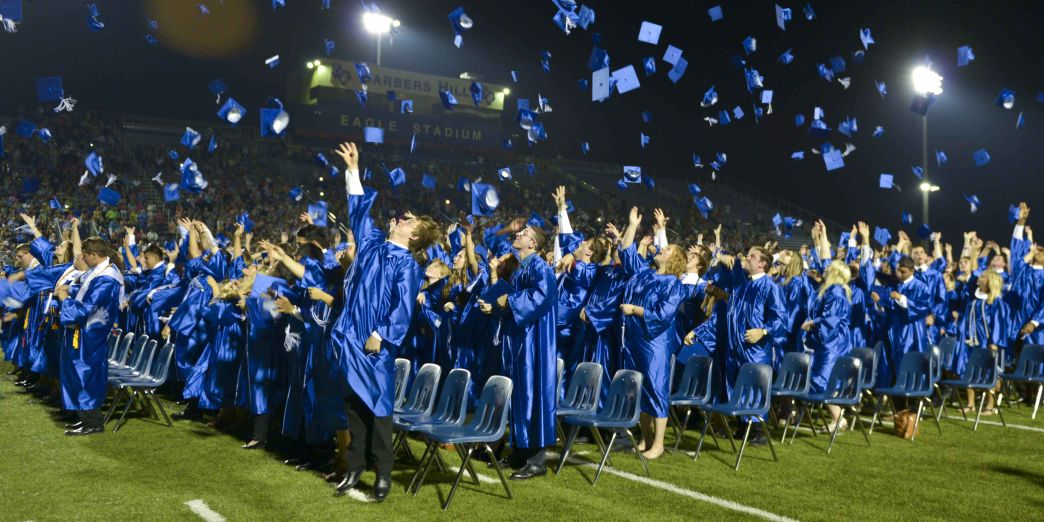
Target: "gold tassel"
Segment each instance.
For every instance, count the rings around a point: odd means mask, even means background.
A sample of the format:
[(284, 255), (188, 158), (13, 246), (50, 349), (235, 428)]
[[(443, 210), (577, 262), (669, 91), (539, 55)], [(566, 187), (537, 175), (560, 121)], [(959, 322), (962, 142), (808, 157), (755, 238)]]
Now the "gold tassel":
[(72, 344), (74, 350), (79, 348), (80, 329), (81, 328), (77, 327), (74, 329), (73, 336)]

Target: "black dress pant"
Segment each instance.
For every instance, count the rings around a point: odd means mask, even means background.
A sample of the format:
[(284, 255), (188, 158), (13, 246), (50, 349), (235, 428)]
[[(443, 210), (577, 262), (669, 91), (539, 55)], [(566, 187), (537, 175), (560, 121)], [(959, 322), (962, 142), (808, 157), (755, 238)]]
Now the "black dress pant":
[(351, 438), (347, 451), (347, 468), (349, 472), (363, 471), (369, 466), (374, 467), (378, 476), (390, 477), (394, 463), (393, 446), (393, 424), (391, 416), (377, 417), (361, 399), (354, 393), (350, 393), (345, 403), (347, 415), (348, 426)]
[(103, 428), (103, 415), (99, 409), (93, 409), (91, 410), (81, 410), (77, 411), (78, 418), (86, 428)]

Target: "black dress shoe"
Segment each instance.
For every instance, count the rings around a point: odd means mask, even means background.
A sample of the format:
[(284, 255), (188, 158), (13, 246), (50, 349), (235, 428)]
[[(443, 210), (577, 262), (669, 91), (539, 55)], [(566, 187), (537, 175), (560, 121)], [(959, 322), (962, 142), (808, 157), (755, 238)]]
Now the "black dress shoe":
[(525, 480), (546, 475), (547, 473), (547, 466), (526, 465), (526, 466), (511, 474), (509, 478), (512, 480)]
[[(502, 470), (505, 469), (517, 469), (519, 466), (513, 466), (510, 459), (507, 457), (501, 457), (497, 462)], [(494, 467), (492, 462), (487, 462), (487, 467), (491, 469)]]
[(179, 420), (188, 420), (192, 421), (201, 419), (201, 415), (197, 413), (181, 412), (177, 412), (170, 415), (171, 419), (176, 421)]
[(77, 421), (77, 422), (66, 424), (65, 427), (68, 430), (74, 430), (79, 428), (83, 426), (83, 425), (82, 421)]
[(360, 471), (348, 472), (336, 487), (335, 496), (341, 496), (347, 493), (351, 489), (358, 484), (363, 472), (361, 469)]
[(262, 441), (251, 440), (250, 442), (241, 446), (242, 449), (252, 450), (255, 449), (264, 449), (266, 445), (266, 442)]
[(88, 435), (96, 433), (102, 433), (105, 429), (102, 427), (92, 427), (82, 426), (76, 429), (66, 431), (64, 435), (71, 436), (81, 436)]
[(310, 460), (306, 461), (300, 463), (296, 465), (294, 469), (297, 471), (308, 471), (316, 468), (316, 464)]
[(768, 445), (769, 441), (765, 434), (761, 432), (752, 435), (749, 440), (749, 444), (752, 446), (761, 446)]
[(383, 502), (387, 497), (391, 488), (391, 479), (387, 476), (379, 476), (374, 484), (373, 495), (377, 502)]

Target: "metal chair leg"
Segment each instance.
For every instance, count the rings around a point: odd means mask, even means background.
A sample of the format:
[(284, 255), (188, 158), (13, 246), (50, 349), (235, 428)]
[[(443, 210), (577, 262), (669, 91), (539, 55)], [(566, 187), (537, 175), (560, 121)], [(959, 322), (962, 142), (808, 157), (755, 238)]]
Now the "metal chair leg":
[[(590, 429), (595, 440), (600, 450), (603, 450), (607, 456), (612, 452), (611, 444), (607, 445), (602, 437), (599, 429), (592, 427)], [(611, 467), (612, 463), (611, 457), (607, 457), (607, 461)]]
[(984, 391), (981, 396), (978, 407), (976, 413), (975, 421), (973, 427), (973, 431), (977, 431), (977, 430), (985, 402), (987, 395)]
[[(711, 428), (710, 433), (715, 444), (717, 449), (720, 451), (721, 447), (713, 429)], [(703, 415), (704, 421), (704, 425), (709, 425), (711, 421), (710, 416), (705, 413), (701, 411), (701, 415)]]
[(437, 447), (436, 443), (429, 441), (422, 456), (416, 472), (410, 484), (407, 488), (408, 492), (415, 496), (418, 492), (434, 459), (434, 455), (429, 455), (430, 452), (437, 451)]
[(702, 448), (703, 443), (710, 424), (709, 418), (708, 421), (704, 423), (701, 433), (693, 459), (694, 461), (697, 460)]
[(910, 440), (913, 442), (915, 438), (918, 431), (919, 423), (922, 414), (924, 401), (923, 398), (918, 398), (918, 406), (913, 432)]
[(939, 408), (937, 411), (937, 420), (940, 419), (946, 406), (947, 400), (950, 395), (952, 390), (950, 387), (945, 387), (941, 392), (941, 403)]
[(168, 428), (172, 427), (172, 423), (162, 404), (161, 400), (155, 397), (154, 391), (150, 391), (148, 395), (151, 401), (154, 402), (159, 411), (162, 415), (162, 417), (166, 423)]
[[(580, 427), (574, 425), (565, 441), (562, 454), (555, 472), (557, 476), (563, 467), (568, 457)], [(592, 428), (596, 431), (598, 429)]]
[(127, 392), (132, 394), (129, 396), (125, 407), (120, 417), (117, 421), (114, 427), (113, 432), (114, 433), (119, 429), (124, 421), (129, 410), (133, 403), (133, 395), (131, 392)]
[(932, 414), (931, 416), (934, 421), (936, 425), (940, 435), (943, 435), (940, 422), (939, 417), (935, 415), (935, 408), (931, 401), (931, 398), (929, 398), (925, 401), (930, 409)]
[[(792, 445), (795, 439), (800, 428), (801, 423), (804, 418), (807, 408), (806, 403), (802, 402), (798, 412), (798, 417), (795, 423), (794, 427), (794, 431), (791, 437), (790, 445)], [(786, 437), (786, 431), (784, 431), (784, 437)], [(815, 433), (814, 427), (812, 432)]]
[(854, 422), (857, 423), (863, 435), (865, 440), (869, 446), (871, 445), (869, 435), (865, 427), (861, 416), (857, 410), (854, 416)]
[[(1002, 427), (1007, 427), (1006, 422), (1003, 415), (1001, 406), (1001, 402), (999, 398), (995, 397), (995, 408), (1002, 423)], [(994, 393), (991, 389), (987, 392), (994, 396)]]
[(474, 449), (469, 447), (463, 460), (459, 470), (445, 501), (442, 506), (442, 510), (445, 511), (452, 500), (453, 497), (463, 475), (470, 464), (470, 461), (473, 450)]
[(636, 441), (632, 433), (628, 430), (624, 429), (623, 431), (627, 434), (627, 436), (631, 443), (634, 451), (644, 468), (647, 476), (651, 476), (648, 465), (647, 461), (642, 453), (643, 452), (638, 451)]
[(743, 440), (738, 452), (737, 459), (735, 464), (734, 471), (738, 471), (743, 454), (748, 441), (749, 435), (751, 428), (751, 422), (747, 422)]
[(508, 499), (512, 499), (513, 495), (509, 483), (505, 477), (502, 469), (498, 461), (494, 452), (488, 444), (484, 444), (484, 448), (500, 480), (506, 491)]
[[(469, 462), (467, 471), (472, 478), (473, 483), (476, 485), (480, 484), (477, 474), (473, 468), (470, 462)], [(463, 461), (465, 456), (465, 452), (464, 447), (460, 445), (454, 444), (454, 448), (458, 455)]]
[[(601, 461), (592, 482), (592, 487), (596, 484), (601, 472), (607, 461), (613, 444), (617, 436), (616, 430), (613, 430), (611, 438)], [(637, 450), (636, 446), (634, 450)]]
[[(691, 416), (692, 410), (691, 408), (687, 408), (684, 422), (680, 423), (680, 428), (676, 432), (676, 440), (671, 452), (676, 453), (680, 443), (686, 430), (686, 428)], [(673, 411), (671, 415), (674, 415)]]
[[(786, 417), (784, 422), (783, 433), (781, 439), (781, 444), (785, 443), (787, 435), (789, 428), (790, 420), (795, 414), (792, 408)], [(799, 409), (804, 407), (804, 402), (796, 401), (800, 403)]]
[(113, 398), (110, 407), (107, 412), (103, 419), (103, 425), (108, 423), (114, 413), (115, 410), (118, 405), (119, 399), (126, 391), (122, 388), (118, 388), (116, 393)]
[(826, 453), (829, 455), (832, 449), (832, 447), (840, 430), (840, 425), (843, 418), (843, 411), (839, 416), (832, 431), (831, 438), (827, 448)]
[(1042, 394), (1044, 394), (1044, 383), (1038, 385), (1038, 389), (1034, 405), (1033, 411), (1031, 415), (1031, 419), (1035, 420), (1038, 411), (1041, 403), (1042, 398)]
[[(778, 457), (776, 452), (774, 448), (774, 444), (772, 441), (772, 437), (770, 436), (765, 436), (768, 441), (769, 448), (775, 462), (778, 462)], [(764, 424), (764, 420), (760, 417), (759, 418)]]
[(876, 408), (872, 419), (869, 433), (872, 434), (878, 420), (879, 415), (881, 410), (883, 406), (883, 402), (887, 395), (881, 395), (878, 400)]
[(717, 414), (723, 425), (723, 427), (730, 441), (732, 448), (733, 452), (736, 452), (737, 450), (734, 439), (727, 420), (725, 416), (721, 413)]

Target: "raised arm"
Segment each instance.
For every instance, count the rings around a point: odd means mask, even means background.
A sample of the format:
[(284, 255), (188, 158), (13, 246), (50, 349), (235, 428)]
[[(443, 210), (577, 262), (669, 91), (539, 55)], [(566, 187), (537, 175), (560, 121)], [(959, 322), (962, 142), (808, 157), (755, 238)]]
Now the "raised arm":
[(637, 207), (632, 207), (630, 211), (628, 225), (624, 232), (619, 246), (620, 250), (625, 250), (633, 245), (635, 236), (643, 215), (639, 214)]
[(232, 255), (233, 259), (241, 257), (243, 253), (242, 248), (242, 239), (244, 232), (244, 225), (241, 223), (236, 223), (233, 238), (233, 242)]
[(33, 235), (34, 239), (42, 236), (36, 224), (35, 218), (27, 214), (23, 213), (19, 215), (25, 224), (29, 229)]
[(70, 225), (71, 228), (70, 235), (73, 251), (73, 257), (75, 258), (80, 256), (82, 252), (82, 243), (79, 231), (80, 220), (77, 218), (72, 218)]

